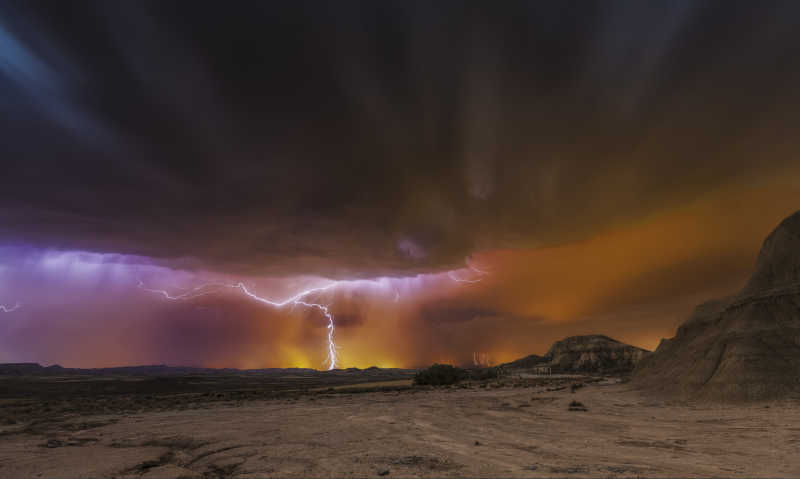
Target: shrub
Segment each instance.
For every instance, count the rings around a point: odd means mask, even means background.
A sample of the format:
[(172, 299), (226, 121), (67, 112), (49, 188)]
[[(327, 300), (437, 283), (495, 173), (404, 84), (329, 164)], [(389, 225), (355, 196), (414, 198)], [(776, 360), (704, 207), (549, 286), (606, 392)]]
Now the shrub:
[(501, 376), (497, 367), (490, 367), (488, 368), (470, 369), (468, 372), (469, 378), (475, 380), (482, 380), (495, 379)]
[(467, 372), (463, 369), (455, 367), (451, 365), (443, 364), (433, 364), (433, 365), (416, 373), (414, 380), (414, 385), (448, 385), (455, 384), (462, 380), (467, 378)]

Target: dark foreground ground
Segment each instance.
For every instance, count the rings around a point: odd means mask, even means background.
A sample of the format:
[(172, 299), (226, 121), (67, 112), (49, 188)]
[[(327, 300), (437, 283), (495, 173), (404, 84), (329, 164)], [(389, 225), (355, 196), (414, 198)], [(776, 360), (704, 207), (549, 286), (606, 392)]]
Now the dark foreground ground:
[(174, 375), (169, 377), (93, 375), (0, 377), (0, 478), (136, 478), (395, 477), (797, 477), (800, 470), (800, 404), (796, 401), (751, 405), (668, 404), (647, 398), (615, 378), (541, 377), (526, 375), (448, 388), (410, 388), (411, 371), (373, 370), (330, 373), (278, 372), (268, 374)]
[(63, 374), (39, 369), (36, 374), (1, 375), (4, 368), (0, 365), (0, 425), (23, 423), (33, 429), (77, 415), (133, 413), (137, 412), (205, 408), (221, 403), (260, 400), (289, 399), (331, 388), (338, 390), (346, 386), (356, 386), (366, 383), (376, 383), (376, 387), (389, 388), (382, 382), (411, 379), (415, 371), (394, 369), (339, 370), (326, 372), (303, 369), (291, 370), (265, 370), (259, 372), (199, 370), (192, 374), (183, 374), (181, 368), (146, 367), (103, 370), (65, 370)]

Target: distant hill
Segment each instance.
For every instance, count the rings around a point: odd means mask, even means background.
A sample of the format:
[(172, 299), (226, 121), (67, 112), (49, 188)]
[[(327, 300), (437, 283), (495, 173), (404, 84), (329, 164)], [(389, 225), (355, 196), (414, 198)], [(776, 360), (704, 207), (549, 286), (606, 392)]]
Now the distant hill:
[(800, 396), (800, 211), (784, 220), (764, 241), (751, 278), (738, 294), (699, 305), (688, 320), (679, 327), (674, 338), (664, 339), (653, 354), (641, 362), (634, 373), (633, 382), (646, 390), (663, 395), (676, 395), (688, 398), (720, 400), (758, 400)]
[(37, 375), (60, 374), (65, 370), (61, 366), (55, 365), (47, 367), (44, 367), (37, 363), (7, 363), (3, 364), (0, 364), (0, 375), (10, 375), (14, 376), (27, 375)]
[(516, 368), (521, 369), (526, 369), (541, 365), (546, 362), (547, 362), (547, 358), (534, 354), (525, 357), (508, 363), (503, 364), (504, 367)]
[(556, 372), (623, 373), (629, 372), (633, 370), (637, 362), (650, 352), (643, 349), (623, 343), (603, 335), (584, 335), (569, 337), (556, 342), (551, 347), (545, 356), (532, 355), (503, 365), (512, 368), (530, 368), (538, 366), (549, 366)]
[[(378, 374), (382, 369), (373, 367), (363, 370), (356, 368), (349, 368), (345, 370), (322, 371), (306, 368), (272, 368), (243, 370), (232, 368), (210, 368), (157, 365), (148, 365), (102, 368), (66, 368), (56, 365), (44, 367), (37, 363), (5, 363), (0, 365), (0, 376), (50, 376), (73, 375), (100, 375), (123, 376), (176, 376), (199, 375), (257, 375), (280, 374), (306, 375), (329, 374), (346, 374), (356, 372), (360, 372), (364, 374)], [(399, 369), (395, 371), (407, 371)]]

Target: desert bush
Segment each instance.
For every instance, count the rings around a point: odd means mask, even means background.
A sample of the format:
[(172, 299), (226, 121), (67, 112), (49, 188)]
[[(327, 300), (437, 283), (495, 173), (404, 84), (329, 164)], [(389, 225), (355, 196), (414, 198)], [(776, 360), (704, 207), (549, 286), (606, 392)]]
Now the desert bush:
[(466, 370), (446, 364), (435, 364), (425, 369), (418, 371), (415, 376), (413, 381), (415, 385), (448, 385), (455, 384), (462, 380), (467, 378), (468, 375)]
[(475, 380), (484, 380), (495, 379), (501, 376), (500, 375), (499, 368), (495, 367), (484, 368), (470, 369), (468, 372), (469, 378)]

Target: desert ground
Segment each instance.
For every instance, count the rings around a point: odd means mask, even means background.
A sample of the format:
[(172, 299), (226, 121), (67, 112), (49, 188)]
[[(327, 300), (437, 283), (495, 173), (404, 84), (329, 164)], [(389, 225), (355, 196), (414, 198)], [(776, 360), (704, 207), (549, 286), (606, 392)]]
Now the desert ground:
[[(800, 400), (742, 405), (663, 403), (642, 395), (629, 384), (614, 378), (546, 377), (518, 380), (435, 388), (411, 388), (409, 379), (390, 379), (354, 385), (335, 385), (264, 395), (238, 390), (209, 393), (152, 394), (135, 399), (104, 394), (78, 399), (3, 398), (4, 425), (0, 428), (0, 478), (146, 478), (382, 477), (797, 477), (800, 472)], [(586, 410), (569, 410), (573, 401), (582, 403)]]

